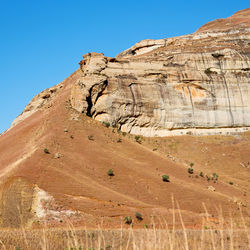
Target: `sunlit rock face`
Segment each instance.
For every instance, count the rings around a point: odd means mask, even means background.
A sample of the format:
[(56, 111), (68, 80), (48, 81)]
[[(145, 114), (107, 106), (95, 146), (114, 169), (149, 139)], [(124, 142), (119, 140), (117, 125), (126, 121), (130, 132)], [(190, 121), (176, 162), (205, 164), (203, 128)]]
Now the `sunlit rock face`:
[(84, 60), (80, 61), (81, 75), (72, 88), (71, 95), (71, 104), (73, 108), (92, 117), (97, 120), (104, 121), (117, 126), (123, 131), (146, 136), (166, 136), (169, 130), (193, 128), (221, 128), (246, 127), (250, 126), (250, 26), (249, 22), (250, 8), (223, 21), (226, 25), (228, 19), (230, 24), (226, 30), (220, 21), (217, 26), (218, 20), (208, 24), (201, 28), (194, 34), (173, 38), (157, 40), (143, 40), (129, 49), (121, 53), (115, 58), (107, 58), (103, 54), (91, 53), (84, 55)]

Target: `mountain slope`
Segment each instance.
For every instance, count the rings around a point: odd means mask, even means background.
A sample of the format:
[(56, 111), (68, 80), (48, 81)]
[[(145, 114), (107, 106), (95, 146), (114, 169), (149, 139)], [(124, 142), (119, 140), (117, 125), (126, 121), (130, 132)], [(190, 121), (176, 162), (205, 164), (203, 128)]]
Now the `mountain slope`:
[[(123, 65), (123, 77), (116, 81), (122, 85), (132, 79), (133, 84), (136, 80), (126, 73), (126, 62), (118, 60), (130, 60), (128, 64), (132, 67), (134, 62), (142, 65), (139, 70), (143, 74), (147, 73), (151, 83), (161, 79), (160, 74), (153, 74), (141, 60), (148, 61), (152, 66), (151, 55), (155, 57), (154, 53), (160, 53), (173, 47), (164, 47), (139, 55), (132, 55), (132, 59), (127, 58), (127, 52), (114, 59), (91, 53), (90, 58), (81, 62), (81, 68), (61, 83), (37, 95), (25, 109), (23, 114), (16, 119), (10, 129), (0, 137), (1, 224), (5, 227), (27, 226), (41, 224), (44, 220), (51, 225), (61, 225), (69, 219), (76, 225), (85, 225), (96, 226), (101, 223), (106, 227), (119, 227), (125, 216), (132, 216), (136, 227), (151, 223), (152, 216), (170, 218), (172, 210), (172, 194), (179, 203), (185, 218), (185, 222), (190, 226), (200, 225), (204, 211), (202, 204), (203, 201), (212, 215), (216, 215), (219, 205), (225, 212), (225, 216), (229, 216), (229, 211), (237, 212), (238, 204), (243, 205), (243, 211), (246, 216), (249, 199), (246, 194), (249, 190), (249, 174), (250, 136), (249, 131), (243, 134), (230, 136), (195, 137), (188, 135), (180, 137), (151, 138), (135, 137), (125, 133), (124, 125), (128, 121), (120, 119), (116, 112), (123, 116), (127, 109), (119, 109), (119, 102), (101, 99), (109, 98), (110, 92), (115, 93), (125, 103), (132, 103), (125, 91), (117, 93), (113, 90), (115, 82), (111, 75), (102, 72), (108, 63), (115, 65), (107, 69), (120, 72), (120, 68), (116, 68), (116, 60)], [(145, 103), (137, 101), (133, 112), (134, 124), (145, 115), (151, 116), (149, 109), (143, 109)], [(105, 116), (104, 121), (113, 123), (114, 127), (110, 127), (95, 120), (97, 114)], [(206, 179), (205, 175), (211, 176), (213, 172), (219, 175), (219, 180), (215, 182)], [(142, 222), (135, 220), (135, 212), (140, 212), (144, 218)], [(162, 182), (161, 175), (170, 175), (170, 182)], [(192, 161), (194, 165), (194, 174), (187, 173)], [(107, 176), (108, 169), (114, 169), (114, 177)], [(107, 114), (111, 114), (117, 122), (107, 120)], [(247, 76), (243, 74), (242, 79), (248, 87)], [(197, 49), (196, 45), (189, 44), (190, 48)], [(139, 92), (133, 97), (138, 101)], [(230, 185), (228, 181), (233, 181), (235, 185)], [(139, 130), (128, 130), (132, 133)], [(199, 176), (202, 170), (204, 177)], [(97, 59), (91, 62), (91, 57)], [(183, 111), (179, 109), (180, 117)]]

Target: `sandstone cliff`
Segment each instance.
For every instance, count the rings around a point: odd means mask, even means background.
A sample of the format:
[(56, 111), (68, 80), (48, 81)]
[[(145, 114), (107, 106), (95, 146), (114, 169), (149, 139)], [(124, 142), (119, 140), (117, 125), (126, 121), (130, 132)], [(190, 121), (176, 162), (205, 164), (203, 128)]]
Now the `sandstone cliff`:
[[(72, 90), (71, 99), (72, 106), (77, 110), (90, 116), (97, 120), (107, 122), (120, 127), (122, 131), (148, 136), (163, 135), (168, 135), (168, 130), (188, 128), (209, 128), (246, 127), (250, 125), (250, 83), (249, 79), (250, 73), (250, 8), (227, 19), (210, 23), (206, 25), (193, 34), (174, 38), (155, 40), (143, 40), (114, 58), (107, 58), (102, 54), (90, 53), (84, 56), (84, 60), (80, 62), (82, 75), (75, 85)], [(222, 27), (218, 26), (216, 22), (223, 23)]]
[[(79, 76), (71, 90), (70, 100), (72, 107), (81, 113), (84, 113), (99, 121), (108, 122), (112, 125), (119, 127), (121, 131), (148, 136), (167, 136), (173, 131), (177, 134), (182, 134), (182, 129), (203, 129), (207, 132), (218, 128), (237, 128), (238, 131), (247, 129), (250, 125), (250, 83), (249, 79), (250, 73), (250, 9), (237, 12), (230, 18), (216, 20), (205, 25), (193, 34), (184, 36), (158, 40), (145, 40), (138, 43), (129, 49), (121, 53), (115, 58), (108, 58), (102, 54), (92, 53), (86, 54), (80, 64)], [(49, 93), (49, 98), (42, 96), (38, 98), (41, 102), (34, 103), (44, 104), (54, 93)], [(35, 105), (30, 104), (33, 113), (37, 110)], [(29, 112), (19, 118), (26, 117)], [(214, 130), (219, 133), (224, 130)]]

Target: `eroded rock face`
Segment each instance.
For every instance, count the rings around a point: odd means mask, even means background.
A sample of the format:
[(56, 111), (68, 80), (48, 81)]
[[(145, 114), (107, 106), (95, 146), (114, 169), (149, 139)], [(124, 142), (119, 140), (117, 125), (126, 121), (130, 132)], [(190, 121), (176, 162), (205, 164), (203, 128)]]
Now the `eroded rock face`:
[[(243, 20), (245, 25), (241, 25), (236, 28), (225, 31), (221, 29), (195, 33), (190, 35), (175, 38), (156, 40), (146, 40), (121, 53), (115, 58), (107, 58), (103, 54), (91, 53), (84, 55), (84, 60), (80, 62), (82, 75), (73, 88), (71, 94), (71, 103), (73, 108), (92, 117), (97, 120), (108, 122), (119, 127), (123, 131), (146, 136), (165, 136), (169, 130), (191, 128), (213, 128), (236, 127), (246, 127), (250, 125), (250, 84), (249, 80), (250, 72), (250, 32), (249, 23)], [(235, 13), (237, 20), (237, 26), (239, 18)]]

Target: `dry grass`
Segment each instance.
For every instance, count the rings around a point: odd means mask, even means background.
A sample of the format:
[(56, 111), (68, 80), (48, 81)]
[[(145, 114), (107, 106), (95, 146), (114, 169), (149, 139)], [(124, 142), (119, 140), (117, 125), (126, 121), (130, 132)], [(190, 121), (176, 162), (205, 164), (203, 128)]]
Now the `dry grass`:
[[(176, 209), (172, 198), (173, 208), (173, 212), (172, 221), (168, 223), (164, 218), (159, 218), (159, 221), (152, 221), (151, 228), (138, 229), (134, 229), (132, 224), (130, 228), (124, 228), (122, 223), (120, 229), (103, 229), (100, 225), (97, 229), (77, 228), (72, 225), (70, 221), (67, 222), (67, 227), (63, 228), (49, 228), (45, 223), (43, 229), (34, 229), (30, 230), (20, 229), (5, 229), (0, 231), (0, 241), (1, 249), (35, 249), (40, 250), (53, 249), (62, 249), (75, 250), (86, 249), (90, 250), (113, 249), (182, 249), (186, 250), (191, 249), (198, 249), (205, 250), (210, 249), (214, 250), (219, 249), (250, 249), (250, 231), (247, 227), (240, 208), (239, 212), (241, 217), (240, 228), (237, 220), (237, 229), (235, 221), (231, 218), (228, 222), (224, 220), (222, 209), (218, 209), (218, 222), (216, 225), (210, 220), (208, 212), (204, 204), (205, 211), (202, 226), (199, 230), (186, 229), (182, 216), (181, 211), (176, 201)], [(181, 228), (176, 229), (176, 222), (178, 218), (181, 223)]]

